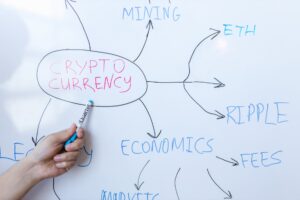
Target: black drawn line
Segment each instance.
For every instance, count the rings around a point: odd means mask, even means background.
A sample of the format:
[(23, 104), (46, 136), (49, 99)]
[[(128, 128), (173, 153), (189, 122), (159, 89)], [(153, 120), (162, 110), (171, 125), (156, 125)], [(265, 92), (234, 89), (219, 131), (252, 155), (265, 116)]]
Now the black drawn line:
[[(200, 103), (195, 100), (186, 87), (186, 83), (189, 83), (189, 81), (187, 81), (191, 74), (191, 63), (193, 59), (195, 53), (202, 43), (210, 38), (212, 40), (217, 37), (220, 33), (221, 31), (214, 29), (210, 28), (210, 30), (212, 30), (215, 32), (211, 34), (202, 39), (193, 50), (192, 54), (188, 63), (188, 73), (187, 77), (183, 80), (183, 86), (185, 91), (191, 99), (192, 100), (205, 112), (208, 114), (216, 116), (217, 116), (218, 121), (220, 119), (224, 119), (225, 117), (226, 116), (216, 110), (213, 112), (211, 112), (205, 109)], [(216, 78), (213, 78), (218, 82), (215, 87), (216, 88), (224, 87), (226, 85), (220, 81)]]
[(149, 20), (148, 25), (147, 23), (146, 29), (148, 29), (145, 41), (141, 50), (137, 57), (132, 61), (135, 62), (136, 62), (139, 58), (144, 50), (148, 40), (150, 31), (152, 29), (154, 29), (153, 25), (152, 20)]
[(226, 194), (226, 198), (225, 196), (224, 199), (232, 199), (233, 197), (230, 191), (227, 192), (220, 187), (212, 177), (208, 169), (207, 168), (207, 172), (209, 176), (216, 186), (225, 194)]
[(53, 178), (53, 183), (52, 188), (53, 186), (53, 191), (57, 199), (60, 200), (60, 198), (56, 191), (55, 186), (55, 178)]
[(212, 115), (217, 116), (218, 121), (220, 119), (224, 119), (225, 117), (225, 115), (224, 115), (218, 111), (216, 109), (215, 112), (211, 112), (207, 110), (199, 103), (195, 100), (189, 92), (186, 87), (186, 86), (185, 82), (183, 85), (184, 89), (188, 95), (201, 109), (208, 114)]
[[(68, 3), (67, 2), (68, 0), (65, 0), (65, 5), (67, 9), (68, 7)], [(74, 3), (76, 3), (76, 0), (69, 0), (70, 1)]]
[(151, 122), (152, 127), (153, 131), (153, 134), (147, 133), (151, 138), (156, 139), (161, 135), (162, 130), (159, 131), (159, 133), (156, 132), (153, 120), (149, 111), (144, 102), (140, 99), (138, 100), (141, 102), (145, 109), (148, 115)]
[(74, 0), (65, 0), (65, 3), (67, 10), (69, 5), (73, 11), (77, 17), (77, 18), (79, 21), (86, 37), (87, 43), (88, 41), (89, 50), (91, 51), (92, 49), (90, 41), (86, 30), (81, 19), (79, 15), (76, 11), (72, 4), (71, 2), (70, 4), (70, 1), (74, 3), (77, 1)]
[[(43, 88), (40, 82), (39, 77), (38, 75), (41, 64), (45, 58), (51, 54), (64, 51), (85, 51), (99, 53), (104, 53), (110, 55), (119, 57), (129, 62), (133, 62), (128, 59), (119, 55), (106, 52), (95, 51), (91, 50), (83, 49), (61, 49), (59, 50), (55, 50), (46, 54), (41, 60), (38, 65), (36, 73), (36, 78), (39, 86), (42, 91), (49, 96), (53, 97), (54, 98), (60, 100), (64, 102), (75, 104), (75, 105), (86, 106), (86, 104), (80, 103), (79, 103), (72, 101), (66, 100), (62, 98), (60, 98), (51, 94), (44, 89)], [(108, 105), (93, 105), (93, 107), (104, 107), (106, 108), (124, 106), (133, 103), (139, 100), (144, 97), (148, 90), (148, 83), (146, 86), (145, 92), (139, 97), (129, 102), (123, 103), (124, 104)], [(143, 71), (137, 64), (133, 63), (131, 64), (133, 64), (140, 70), (145, 80), (147, 80), (147, 79), (144, 72)]]
[(193, 58), (196, 51), (203, 42), (210, 38), (212, 39), (210, 40), (212, 40), (218, 36), (221, 32), (221, 31), (214, 29), (210, 28), (210, 30), (212, 30), (215, 32), (207, 36), (199, 42), (195, 48), (194, 49), (191, 56), (189, 61), (188, 64), (188, 74), (186, 78), (185, 77), (184, 82), (186, 82), (190, 76), (191, 72), (191, 63)]
[(216, 78), (213, 78), (219, 83), (217, 84), (216, 84), (215, 88), (219, 88), (227, 86), (226, 85)]
[(239, 166), (239, 162), (236, 160), (232, 158), (230, 159), (233, 161), (227, 160), (218, 156), (215, 157), (217, 158), (228, 163), (232, 164), (232, 166), (235, 166), (233, 167), (238, 166)]
[(46, 110), (47, 110), (48, 107), (52, 99), (50, 98), (44, 109), (40, 118), (38, 124), (36, 132), (36, 134), (35, 138), (33, 137), (32, 136), (32, 141), (36, 147), (37, 145), (40, 141), (41, 140), (46, 136), (42, 136), (41, 138), (38, 138), (39, 134), (40, 125)]
[(179, 168), (175, 176), (174, 181), (174, 186), (177, 197), (178, 200), (180, 200), (179, 193), (178, 195), (177, 183), (177, 179), (178, 175), (181, 170), (181, 168)]
[(148, 83), (159, 84), (184, 84), (182, 83), (191, 84), (209, 84), (214, 85), (214, 88), (218, 88), (225, 87), (226, 85), (218, 79), (217, 78), (213, 78), (217, 81), (216, 82), (200, 81), (184, 81), (186, 82), (182, 81), (147, 81)]
[(135, 188), (139, 191), (144, 183), (144, 180), (141, 184), (140, 181), (140, 179), (141, 175), (146, 167), (150, 161), (149, 159), (143, 167), (139, 174), (138, 179), (136, 184), (134, 184)]
[(83, 146), (83, 149), (86, 155), (90, 156), (90, 158), (87, 164), (78, 164), (79, 167), (85, 167), (89, 166), (92, 161), (93, 157), (93, 150), (92, 148), (90, 152), (88, 152), (85, 146)]

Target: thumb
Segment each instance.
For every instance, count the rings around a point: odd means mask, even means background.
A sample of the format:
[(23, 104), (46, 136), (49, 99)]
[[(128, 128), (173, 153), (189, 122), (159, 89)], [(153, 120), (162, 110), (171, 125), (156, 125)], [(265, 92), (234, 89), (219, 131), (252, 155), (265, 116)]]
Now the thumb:
[(70, 128), (67, 129), (59, 132), (55, 134), (55, 140), (60, 143), (62, 143), (66, 141), (75, 133), (77, 128), (76, 124), (73, 123), (70, 127)]

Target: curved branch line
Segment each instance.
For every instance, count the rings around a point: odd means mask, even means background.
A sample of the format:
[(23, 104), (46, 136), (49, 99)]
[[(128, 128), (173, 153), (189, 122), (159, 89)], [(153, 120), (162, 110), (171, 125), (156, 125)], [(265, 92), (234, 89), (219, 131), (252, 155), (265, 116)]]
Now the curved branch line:
[(220, 32), (220, 31), (214, 29), (210, 29), (215, 31), (217, 31), (209, 35), (200, 41), (194, 49), (192, 54), (188, 63), (188, 74), (186, 78), (185, 77), (184, 82), (186, 82), (190, 76), (191, 72), (191, 62), (197, 49), (198, 49), (201, 44), (209, 38), (212, 37), (211, 40), (215, 38)]
[(53, 178), (53, 186), (52, 184), (53, 188), (53, 191), (55, 195), (58, 200), (61, 200), (57, 193), (55, 189), (55, 178)]
[(143, 167), (139, 174), (137, 182), (137, 184), (135, 184), (136, 189), (139, 190), (144, 183), (144, 180), (140, 185), (140, 178), (144, 170), (150, 161), (149, 159)]
[(181, 168), (179, 168), (176, 174), (174, 181), (174, 186), (177, 197), (178, 200), (180, 200), (179, 193), (178, 195), (177, 183), (177, 179), (178, 175), (181, 170)]
[(90, 158), (87, 164), (78, 164), (79, 167), (85, 167), (89, 166), (92, 161), (93, 157), (93, 150), (92, 148), (90, 152), (88, 152), (85, 146), (83, 146), (83, 149), (86, 155), (87, 154), (89, 157), (90, 155)]
[[(134, 62), (136, 62), (139, 58), (144, 50), (145, 47), (148, 40), (148, 37), (146, 37), (146, 39), (141, 50), (139, 54), (133, 61)], [(150, 31), (149, 29), (148, 33)]]
[(220, 117), (218, 114), (207, 111), (202, 105), (195, 100), (189, 92), (186, 87), (186, 85), (184, 82), (183, 85), (184, 89), (190, 98), (192, 100), (205, 112), (211, 115), (216, 115), (214, 116)]
[(139, 58), (143, 52), (147, 43), (149, 36), (149, 34), (152, 27), (153, 30), (153, 25), (151, 20), (150, 19), (146, 27), (148, 28), (148, 30), (145, 41), (141, 50), (139, 54), (133, 61), (134, 62), (136, 62)]
[(36, 133), (35, 141), (33, 140), (35, 146), (37, 145), (39, 141), (45, 137), (46, 136), (44, 136), (39, 139), (38, 138), (40, 126), (41, 122), (46, 111), (52, 99), (50, 98), (48, 101), (48, 102), (45, 107), (39, 120), (37, 128)]
[(80, 17), (78, 13), (77, 13), (75, 9), (69, 1), (75, 2), (77, 1), (70, 0), (66, 0), (66, 5), (69, 5), (77, 17), (77, 18), (79, 21), (86, 37), (88, 44), (90, 52), (92, 49), (90, 41), (86, 30)]
[(232, 199), (232, 195), (230, 191), (228, 191), (228, 193), (217, 184), (217, 183), (213, 178), (210, 173), (209, 169), (207, 169), (207, 172), (210, 178), (213, 182), (223, 193), (227, 195), (228, 196), (223, 199)]
[(65, 0), (65, 5), (67, 9), (68, 6), (67, 1), (70, 1), (76, 3), (76, 0)]
[[(141, 102), (145, 109), (148, 115), (151, 122), (151, 123), (153, 130), (153, 131), (156, 136), (156, 133), (154, 123), (150, 113), (144, 102), (140, 99), (138, 100)], [(149, 133), (148, 134), (149, 136)]]

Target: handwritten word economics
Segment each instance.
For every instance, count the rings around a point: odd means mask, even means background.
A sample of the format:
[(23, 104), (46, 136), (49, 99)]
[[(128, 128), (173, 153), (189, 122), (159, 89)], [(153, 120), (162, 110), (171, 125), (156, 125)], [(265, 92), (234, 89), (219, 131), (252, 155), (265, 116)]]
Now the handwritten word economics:
[(152, 153), (153, 154), (158, 154), (179, 153), (185, 153), (189, 154), (193, 153), (200, 154), (205, 154), (213, 152), (213, 148), (212, 143), (214, 139), (212, 138), (207, 138), (201, 137), (197, 138), (191, 137), (184, 137), (180, 138), (165, 138), (152, 140), (148, 140), (142, 141), (125, 139), (121, 141), (121, 149), (122, 155), (126, 156)]

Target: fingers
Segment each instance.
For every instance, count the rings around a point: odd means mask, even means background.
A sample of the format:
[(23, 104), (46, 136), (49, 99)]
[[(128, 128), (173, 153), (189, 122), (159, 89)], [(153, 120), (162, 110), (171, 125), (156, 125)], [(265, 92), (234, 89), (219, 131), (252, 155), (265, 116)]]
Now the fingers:
[(55, 165), (58, 169), (66, 169), (66, 171), (71, 168), (76, 164), (77, 158), (78, 158), (80, 153), (79, 151), (74, 151), (76, 152), (67, 152), (57, 155), (54, 157)]
[(76, 133), (77, 137), (77, 138), (74, 142), (70, 143), (66, 146), (65, 147), (65, 151), (69, 152), (72, 151), (77, 151), (81, 150), (84, 144), (84, 132), (82, 128), (78, 128)]
[(77, 137), (79, 138), (83, 138), (84, 136), (84, 130), (81, 128), (80, 128), (77, 133)]
[(62, 162), (56, 163), (56, 167), (59, 169), (66, 169), (66, 171), (74, 166), (76, 163), (75, 161), (65, 161), (67, 162)]
[[(49, 135), (48, 140), (52, 141), (49, 143), (58, 143), (62, 144), (66, 142), (69, 138), (71, 138), (76, 131), (77, 127), (76, 124), (73, 123), (70, 128), (67, 129), (53, 134), (51, 135)], [(77, 138), (79, 139), (83, 139), (84, 137), (84, 131), (81, 127), (77, 132)], [(70, 151), (74, 150), (78, 150), (77, 146), (81, 146), (79, 148), (82, 148), (82, 145), (81, 145), (82, 141), (79, 141), (79, 144), (74, 145), (74, 147), (72, 147)], [(77, 139), (76, 140), (77, 142)]]
[(76, 132), (76, 128), (77, 128), (76, 124), (73, 123), (70, 127), (70, 128), (67, 129), (56, 133), (54, 135), (53, 133), (53, 138), (54, 138), (56, 142), (63, 143), (69, 139), (73, 134), (74, 133)]
[(54, 157), (54, 161), (59, 163), (60, 162), (71, 161), (75, 161), (75, 163), (80, 153), (79, 151), (74, 151), (76, 152), (67, 152), (57, 155)]
[(82, 149), (84, 144), (84, 138), (83, 131), (81, 128), (78, 132), (78, 137), (73, 143), (69, 144), (65, 147), (65, 149), (67, 152), (78, 151)]

